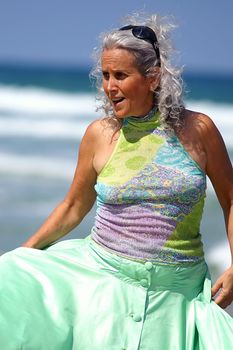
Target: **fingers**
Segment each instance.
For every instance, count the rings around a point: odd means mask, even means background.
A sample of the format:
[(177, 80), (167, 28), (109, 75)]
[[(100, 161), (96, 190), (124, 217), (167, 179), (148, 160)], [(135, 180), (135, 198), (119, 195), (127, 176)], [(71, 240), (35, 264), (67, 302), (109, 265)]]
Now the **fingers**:
[(227, 269), (217, 280), (211, 289), (212, 297), (216, 295), (217, 294), (216, 298), (215, 298), (214, 302), (220, 306), (220, 307), (225, 308), (232, 303), (233, 299), (233, 267)]
[(219, 294), (215, 299), (214, 302), (220, 306), (221, 307), (225, 309), (226, 307), (232, 303), (233, 299), (233, 291), (231, 290), (226, 290), (222, 289)]
[(213, 301), (222, 308), (225, 309), (229, 304), (230, 306), (231, 301), (223, 295), (220, 295)]
[(212, 297), (216, 295), (216, 294), (220, 289), (222, 286), (222, 280), (220, 279), (218, 279), (212, 287), (211, 291)]

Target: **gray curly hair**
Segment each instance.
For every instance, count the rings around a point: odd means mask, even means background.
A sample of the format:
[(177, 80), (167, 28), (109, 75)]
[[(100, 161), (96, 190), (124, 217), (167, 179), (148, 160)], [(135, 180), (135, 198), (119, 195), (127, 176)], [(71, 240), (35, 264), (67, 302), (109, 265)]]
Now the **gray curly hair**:
[[(142, 14), (135, 14), (126, 18), (127, 24), (136, 25), (142, 25), (150, 27), (155, 33), (157, 37), (160, 54), (161, 67), (160, 70), (160, 84), (158, 89), (154, 92), (157, 105), (160, 112), (160, 118), (162, 123), (174, 129), (181, 127), (182, 123), (182, 111), (184, 110), (183, 93), (183, 82), (181, 76), (182, 68), (178, 68), (173, 65), (170, 58), (173, 52), (175, 51), (171, 43), (170, 36), (170, 31), (176, 26), (168, 21), (167, 17), (162, 17), (156, 14), (149, 16)], [(98, 109), (104, 110), (106, 116), (114, 120), (119, 125), (120, 121), (114, 114), (110, 101), (104, 93), (102, 86), (102, 80), (101, 57), (103, 50), (120, 48), (128, 50), (134, 55), (136, 65), (142, 75), (147, 76), (153, 75), (158, 64), (158, 60), (153, 47), (149, 42), (134, 37), (131, 30), (122, 30), (117, 29), (101, 35), (102, 43), (100, 48), (94, 50), (94, 56), (96, 63), (90, 74), (90, 78), (95, 79), (98, 92), (96, 98), (99, 103)]]

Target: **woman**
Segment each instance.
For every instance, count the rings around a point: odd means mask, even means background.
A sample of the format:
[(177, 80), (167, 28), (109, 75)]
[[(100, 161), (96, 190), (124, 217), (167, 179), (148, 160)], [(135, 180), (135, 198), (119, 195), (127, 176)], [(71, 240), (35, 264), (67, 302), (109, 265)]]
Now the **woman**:
[[(20, 349), (65, 349), (96, 350), (111, 349), (183, 350), (230, 349), (233, 341), (233, 319), (222, 309), (233, 301), (233, 265), (224, 272), (212, 288), (212, 296), (220, 291), (214, 302), (211, 298), (211, 284), (204, 256), (199, 227), (204, 203), (207, 174), (212, 181), (224, 213), (230, 246), (233, 252), (233, 177), (232, 168), (222, 139), (211, 119), (203, 114), (186, 110), (183, 105), (180, 72), (170, 64), (171, 45), (168, 37), (170, 26), (157, 16), (146, 18), (143, 27), (136, 18), (131, 18), (131, 24), (105, 35), (100, 52), (100, 60), (93, 72), (94, 76), (101, 74), (100, 93), (104, 92), (102, 99), (105, 116), (104, 120), (97, 120), (88, 127), (81, 143), (77, 167), (69, 193), (41, 227), (22, 247), (6, 254), (1, 259), (0, 270), (1, 286), (0, 337), (3, 350)], [(79, 224), (95, 202), (97, 193), (97, 210), (95, 222), (91, 236), (81, 240), (70, 240), (52, 244)]]

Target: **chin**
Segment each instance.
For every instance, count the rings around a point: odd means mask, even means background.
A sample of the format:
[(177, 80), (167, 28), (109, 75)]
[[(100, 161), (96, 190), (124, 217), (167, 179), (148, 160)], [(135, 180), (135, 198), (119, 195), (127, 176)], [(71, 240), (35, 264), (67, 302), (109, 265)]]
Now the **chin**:
[(130, 114), (126, 113), (125, 113), (122, 111), (115, 111), (114, 109), (114, 114), (117, 118), (121, 119), (126, 118), (130, 116)]
[(120, 119), (126, 118), (128, 117), (140, 115), (141, 114), (139, 114), (136, 112), (124, 110), (119, 110), (117, 111), (113, 109), (114, 113), (115, 116)]

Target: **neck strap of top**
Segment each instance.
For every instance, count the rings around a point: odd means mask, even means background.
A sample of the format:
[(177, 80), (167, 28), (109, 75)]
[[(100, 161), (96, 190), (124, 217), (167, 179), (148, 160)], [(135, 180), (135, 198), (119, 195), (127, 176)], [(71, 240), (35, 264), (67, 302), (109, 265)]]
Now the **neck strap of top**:
[(150, 110), (148, 114), (144, 116), (132, 116), (128, 117), (123, 120), (123, 126), (128, 126), (140, 128), (145, 126), (151, 128), (151, 127), (154, 128), (159, 126), (160, 124), (159, 116), (160, 114), (156, 105), (154, 108)]

